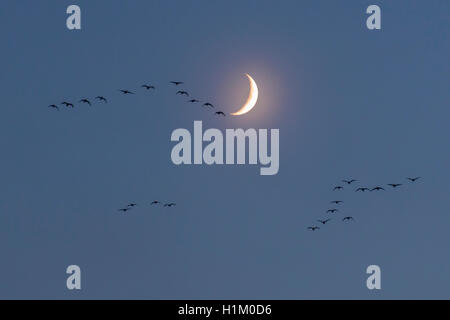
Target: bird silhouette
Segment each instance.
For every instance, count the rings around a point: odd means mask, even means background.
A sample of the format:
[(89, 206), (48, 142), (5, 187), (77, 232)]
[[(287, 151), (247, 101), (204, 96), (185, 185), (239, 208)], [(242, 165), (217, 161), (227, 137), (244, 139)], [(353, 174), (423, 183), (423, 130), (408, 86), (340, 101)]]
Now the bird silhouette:
[(354, 218), (350, 216), (346, 216), (348, 217), (345, 217), (341, 220), (343, 221), (347, 221), (354, 220)]
[(151, 205), (160, 204), (161, 204), (161, 202), (156, 200), (154, 201), (153, 202), (152, 200)]
[(309, 227), (306, 229), (313, 231), (320, 229), (320, 228), (316, 226), (311, 226), (313, 227)]
[(98, 96), (94, 99), (98, 99), (100, 101), (104, 101), (102, 102), (107, 103), (107, 99), (105, 97), (101, 96)]
[(341, 186), (335, 186), (333, 190), (333, 191), (338, 190), (340, 190), (345, 189)]
[(163, 205), (165, 206), (163, 207), (169, 207), (176, 206), (176, 204), (174, 203), (167, 203)]
[(85, 99), (82, 99), (78, 102), (89, 104), (87, 105), (91, 106), (91, 102), (87, 99), (83, 98)]
[(403, 184), (398, 184), (392, 183), (394, 184), (387, 184), (390, 186), (394, 188), (396, 188), (402, 185)]
[(127, 94), (134, 94), (134, 93), (128, 90), (121, 90), (123, 89), (119, 90), (121, 92), (126, 95)]
[(339, 204), (345, 202), (340, 200), (334, 200), (336, 201), (332, 201), (329, 203)]
[(181, 91), (177, 91), (176, 94), (179, 95), (184, 95), (189, 97), (189, 93), (187, 91), (179, 90)]
[(208, 102), (207, 102), (203, 104), (203, 106), (208, 107), (214, 108), (213, 104), (212, 104)]
[(60, 104), (67, 106), (65, 107), (72, 107), (73, 109), (74, 105), (73, 104), (65, 101)]
[(370, 191), (370, 189), (365, 187), (361, 187), (359, 189), (358, 187), (355, 191), (355, 192), (362, 191), (360, 192)]
[(184, 82), (176, 81), (171, 81), (169, 82), (177, 86), (183, 84), (184, 84)]
[(381, 190), (385, 191), (385, 189), (381, 187), (378, 186), (373, 188), (369, 191), (380, 191)]
[(224, 112), (220, 111), (215, 112), (216, 115), (219, 115), (226, 116)]
[(152, 85), (145, 85), (145, 84), (140, 87), (144, 88), (148, 90), (150, 89), (154, 89), (156, 88)]
[(201, 102), (199, 100), (195, 99), (192, 99), (190, 100), (187, 101), (191, 103), (196, 103)]
[(357, 181), (359, 180), (352, 179), (350, 180), (342, 180), (342, 182), (344, 182), (350, 185), (352, 183)]
[(128, 207), (133, 207), (137, 205), (136, 203), (132, 203), (128, 204)]
[(324, 225), (332, 219), (327, 219), (325, 220), (316, 220), (319, 222), (323, 224)]
[(422, 177), (408, 178), (410, 177), (406, 178), (412, 182), (415, 182), (417, 180), (421, 178)]
[(57, 105), (53, 104), (51, 105), (50, 105), (47, 107), (57, 109), (59, 112), (59, 107)]
[(118, 211), (127, 212), (129, 210), (131, 210), (131, 208), (121, 208), (123, 209), (119, 209)]
[(334, 213), (340, 210), (336, 209), (329, 209), (325, 212), (330, 213)]

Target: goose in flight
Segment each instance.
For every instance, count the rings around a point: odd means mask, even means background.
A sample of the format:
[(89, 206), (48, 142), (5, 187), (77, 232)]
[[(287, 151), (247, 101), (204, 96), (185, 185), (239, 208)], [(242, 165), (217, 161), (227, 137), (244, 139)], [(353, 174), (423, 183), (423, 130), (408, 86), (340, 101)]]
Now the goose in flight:
[(309, 227), (306, 229), (313, 231), (320, 229), (320, 228), (316, 226), (311, 226), (313, 227)]
[(220, 111), (215, 112), (216, 115), (219, 115), (226, 116), (224, 112)]
[(174, 84), (176, 86), (183, 84), (184, 84), (184, 82), (176, 81), (170, 81), (170, 83)]
[(128, 204), (128, 207), (133, 207), (137, 205), (136, 203), (132, 203)]
[(421, 178), (422, 177), (418, 177), (412, 178), (408, 177), (407, 179), (411, 181), (411, 182), (415, 182), (417, 180)]
[(362, 191), (360, 192), (370, 191), (370, 189), (365, 187), (359, 187), (361, 188), (357, 188), (355, 192)]
[(167, 203), (163, 205), (165, 206), (163, 207), (169, 207), (176, 206), (176, 204), (174, 203)]
[(325, 220), (316, 220), (319, 222), (323, 224), (324, 225), (332, 219), (327, 219)]
[(89, 104), (87, 105), (91, 106), (91, 102), (87, 99), (83, 98), (85, 99), (82, 99), (78, 102)]
[(123, 209), (119, 209), (118, 211), (127, 212), (129, 210), (131, 210), (131, 208), (121, 208)]
[(152, 85), (147, 85), (145, 84), (140, 87), (144, 88), (148, 90), (150, 89), (154, 89), (156, 88)]
[(330, 213), (334, 213), (340, 210), (336, 209), (329, 209), (325, 212)]
[(349, 180), (342, 180), (342, 182), (344, 182), (350, 185), (351, 184), (354, 182), (358, 181), (359, 180), (351, 179)]
[(181, 91), (177, 91), (176, 94), (179, 95), (184, 95), (188, 97), (189, 97), (189, 93), (187, 91), (179, 90)]
[(340, 190), (345, 189), (341, 186), (335, 186), (333, 190), (333, 191), (338, 190)]
[(199, 100), (195, 99), (192, 99), (190, 100), (187, 101), (191, 103), (196, 103), (201, 102)]
[(350, 216), (346, 216), (348, 217), (345, 217), (341, 220), (343, 221), (347, 221), (354, 220), (354, 218)]
[(161, 202), (156, 200), (155, 200), (151, 202), (151, 205), (160, 204), (161, 204)]
[(101, 96), (98, 96), (94, 99), (98, 99), (100, 101), (104, 101), (102, 102), (107, 103), (107, 99), (105, 97)]
[(396, 188), (402, 185), (403, 184), (397, 184), (393, 183), (391, 184), (387, 184), (390, 186), (394, 188)]
[(50, 105), (47, 107), (57, 109), (59, 112), (59, 107), (57, 105), (53, 104), (51, 105)]
[(207, 102), (203, 104), (203, 106), (208, 107), (214, 108), (214, 105), (208, 102)]
[(67, 106), (65, 107), (72, 107), (73, 109), (74, 105), (73, 104), (65, 101), (60, 104)]
[(378, 186), (373, 188), (369, 191), (380, 191), (381, 190), (385, 191), (385, 189), (381, 187)]
[(334, 200), (336, 201), (332, 201), (329, 203), (339, 204), (345, 202), (340, 200)]
[(128, 90), (121, 90), (123, 89), (119, 90), (121, 92), (126, 95), (127, 94), (134, 94), (134, 93)]

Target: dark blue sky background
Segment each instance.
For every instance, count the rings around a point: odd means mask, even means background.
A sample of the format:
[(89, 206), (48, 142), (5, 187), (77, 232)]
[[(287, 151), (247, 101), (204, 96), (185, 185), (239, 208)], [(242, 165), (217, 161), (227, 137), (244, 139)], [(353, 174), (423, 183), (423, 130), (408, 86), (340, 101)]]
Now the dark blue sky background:
[[(0, 81), (1, 93), (0, 126), (0, 298), (148, 298), (152, 299), (279, 298), (450, 298), (450, 233), (449, 109), (450, 3), (444, 0), (420, 1), (23, 1), (7, 0), (0, 3)], [(280, 172), (274, 176), (259, 176), (259, 166), (174, 166), (170, 159), (170, 133), (177, 128), (192, 129), (194, 120), (203, 120), (203, 128), (280, 128)], [(227, 113), (236, 111), (246, 99), (249, 85), (243, 73), (249, 73), (259, 85), (260, 95), (256, 108), (244, 116), (220, 118), (176, 95), (170, 80), (184, 80), (186, 89), (199, 99), (210, 101)], [(331, 188), (344, 178), (356, 178), (369, 187), (395, 182), (406, 184), (397, 190), (359, 194), (351, 187), (337, 194)], [(111, 102), (56, 111), (46, 107), (50, 104), (95, 97), (104, 94)], [(315, 233), (305, 229), (326, 215), (330, 200), (345, 200), (333, 221)], [(72, 3), (82, 6), (82, 31), (66, 30), (66, 7)], [(365, 9), (372, 3), (382, 7), (382, 31), (367, 31)], [(373, 263), (382, 267), (382, 291), (367, 290), (365, 268)], [(82, 291), (66, 290), (66, 266), (76, 264), (82, 268)], [(148, 206), (153, 199), (178, 203), (171, 209)], [(123, 215), (116, 210), (132, 201), (140, 206)], [(139, 88), (142, 83), (153, 83), (158, 89), (150, 93)], [(404, 177), (418, 175), (424, 178), (411, 185)], [(121, 96), (117, 89), (135, 90), (135, 96)], [(354, 224), (340, 222), (344, 215), (355, 216)]]

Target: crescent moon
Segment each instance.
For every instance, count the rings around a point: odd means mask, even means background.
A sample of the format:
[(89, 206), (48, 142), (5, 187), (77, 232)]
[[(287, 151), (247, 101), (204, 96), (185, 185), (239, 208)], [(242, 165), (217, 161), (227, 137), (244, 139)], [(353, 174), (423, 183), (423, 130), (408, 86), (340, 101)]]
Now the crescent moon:
[(246, 102), (245, 103), (241, 108), (241, 109), (236, 112), (230, 114), (236, 116), (244, 114), (252, 110), (256, 103), (258, 98), (258, 88), (255, 81), (253, 79), (249, 74), (246, 74), (249, 80), (250, 86), (250, 90), (249, 95)]

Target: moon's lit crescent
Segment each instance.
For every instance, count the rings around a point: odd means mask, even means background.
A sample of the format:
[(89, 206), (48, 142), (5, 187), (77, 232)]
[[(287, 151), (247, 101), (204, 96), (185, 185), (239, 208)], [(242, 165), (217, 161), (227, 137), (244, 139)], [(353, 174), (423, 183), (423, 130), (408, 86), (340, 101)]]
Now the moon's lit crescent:
[(235, 115), (235, 116), (244, 114), (250, 111), (255, 105), (257, 101), (258, 97), (258, 88), (255, 81), (253, 79), (250, 75), (246, 74), (249, 80), (250, 84), (250, 90), (248, 98), (245, 104), (243, 105), (241, 109), (234, 113), (231, 113), (231, 115)]

